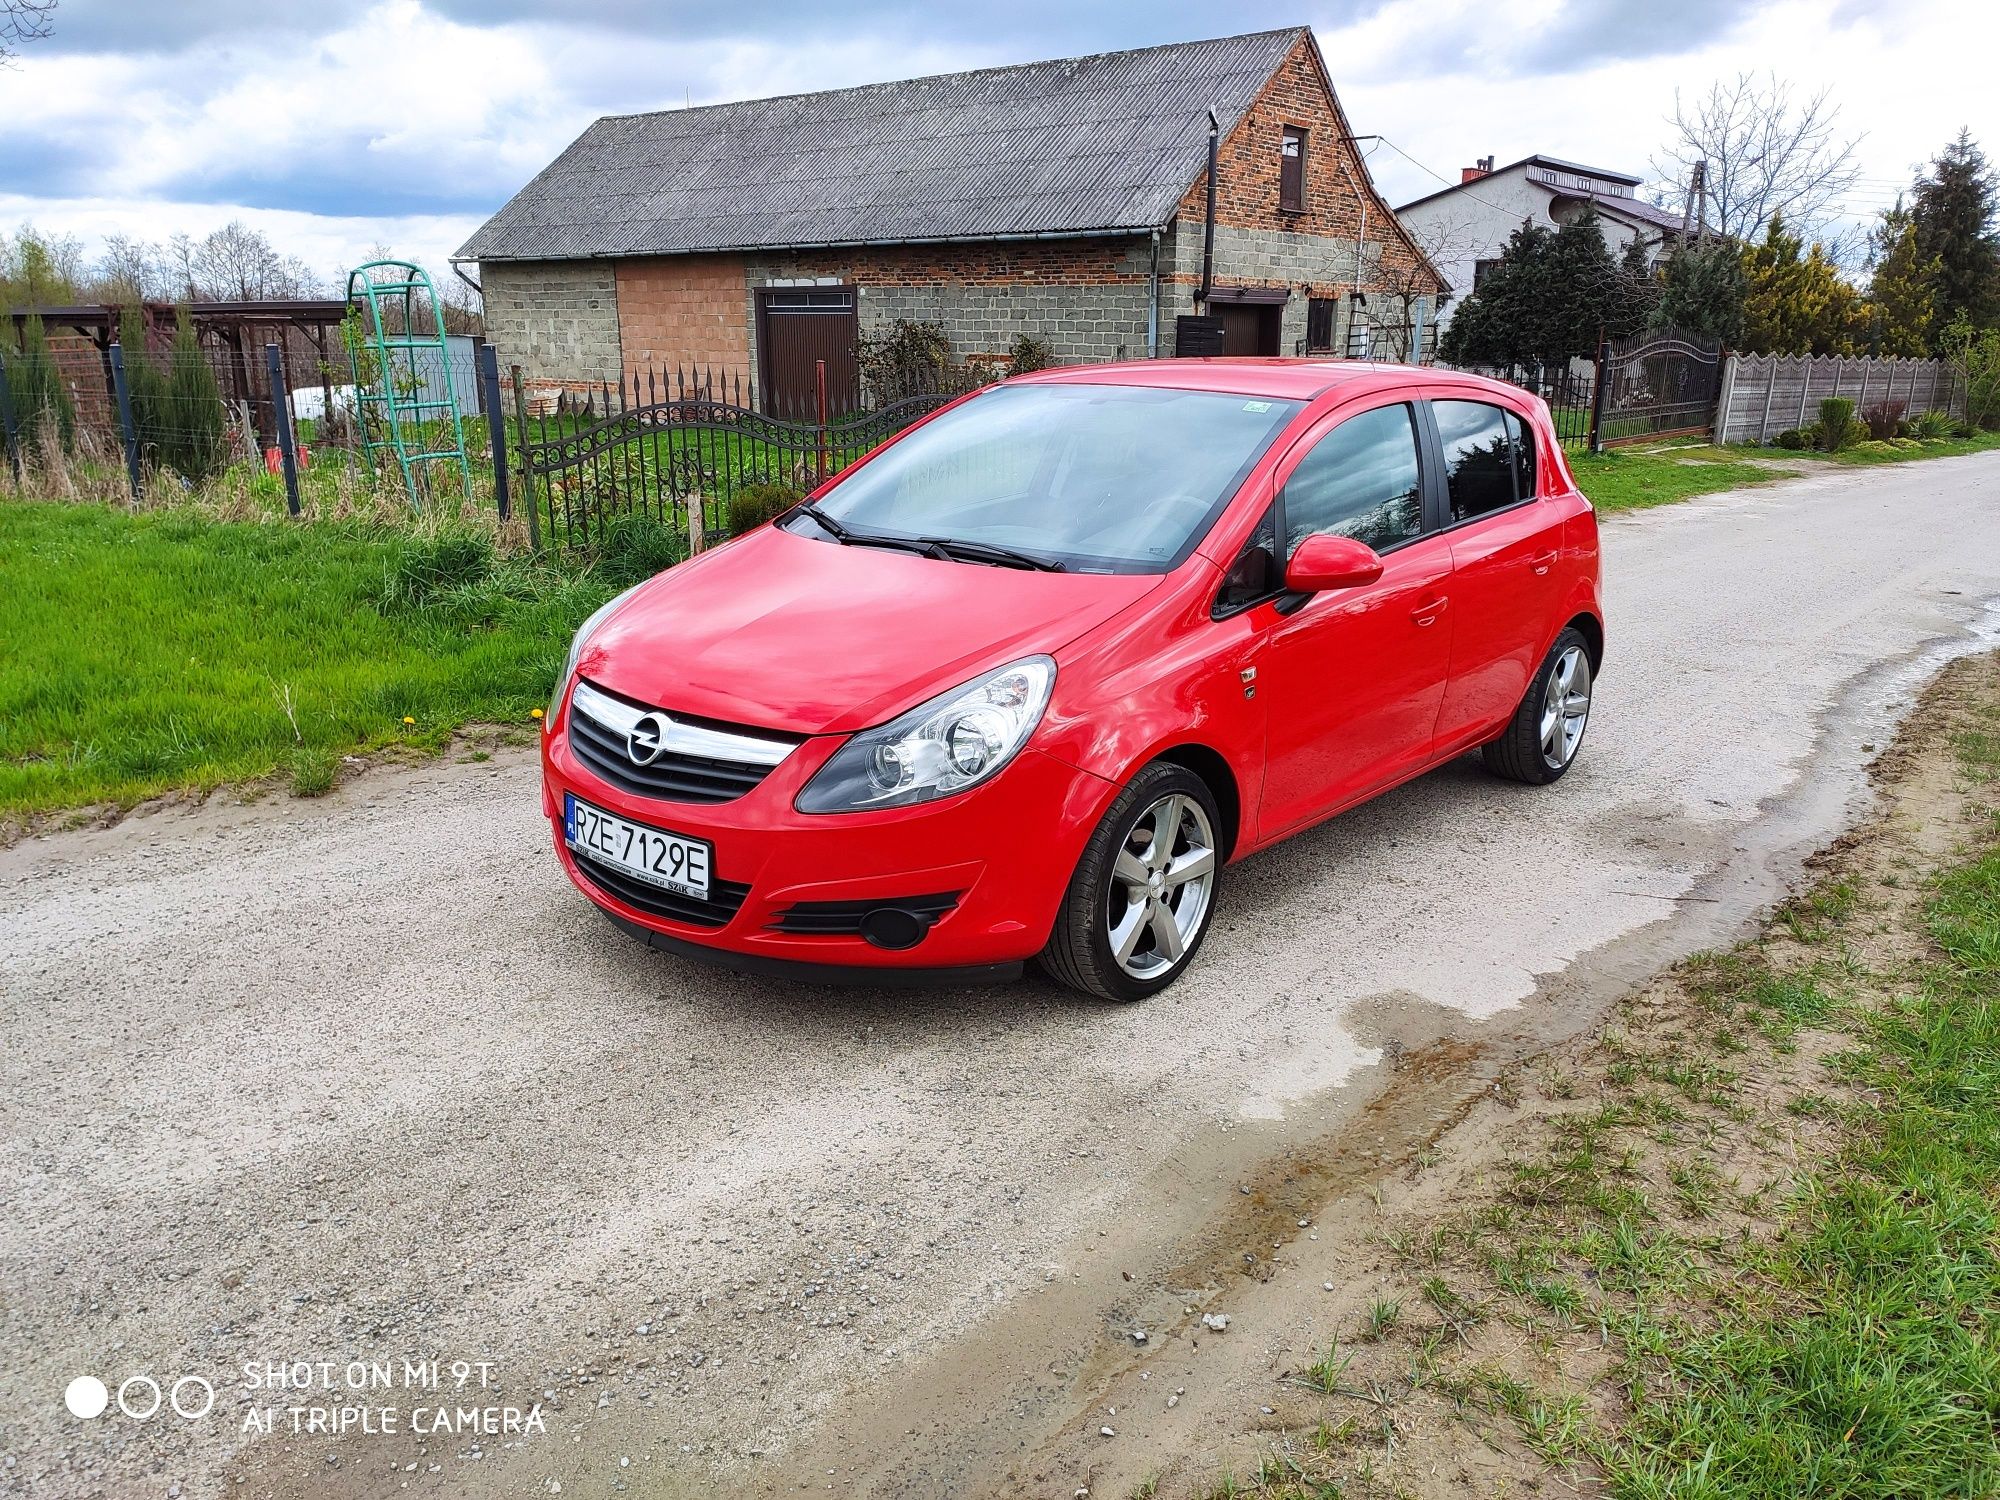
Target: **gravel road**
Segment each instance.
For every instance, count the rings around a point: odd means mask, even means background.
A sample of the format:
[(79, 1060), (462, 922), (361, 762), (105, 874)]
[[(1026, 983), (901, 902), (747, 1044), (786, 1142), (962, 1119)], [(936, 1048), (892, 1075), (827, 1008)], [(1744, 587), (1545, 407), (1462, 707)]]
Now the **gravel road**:
[[(1055, 1427), (1137, 1343), (1211, 1295), (1221, 1250), (1274, 1175), (1329, 1180), (1407, 1149), (1505, 1060), (1576, 1030), (1631, 979), (1741, 926), (1858, 807), (1866, 758), (1929, 668), (2000, 621), (2000, 454), (1815, 476), (1606, 521), (1610, 649), (1582, 762), (1556, 789), (1520, 789), (1462, 761), (1235, 869), (1199, 966), (1173, 991), (1136, 1009), (1085, 1005), (1043, 983), (928, 993), (817, 990), (731, 977), (642, 950), (604, 923), (556, 871), (527, 754), (367, 774), (322, 803), (211, 804), (0, 850), (0, 1013), (9, 1212), (1, 1223), (0, 1495), (681, 1493), (812, 1488), (926, 1494), (975, 1492)], [(138, 1375), (199, 1406), (212, 1385), (206, 1416), (122, 1416), (118, 1387)], [(107, 1382), (114, 1405), (89, 1421), (64, 1410), (64, 1387), (86, 1374)]]

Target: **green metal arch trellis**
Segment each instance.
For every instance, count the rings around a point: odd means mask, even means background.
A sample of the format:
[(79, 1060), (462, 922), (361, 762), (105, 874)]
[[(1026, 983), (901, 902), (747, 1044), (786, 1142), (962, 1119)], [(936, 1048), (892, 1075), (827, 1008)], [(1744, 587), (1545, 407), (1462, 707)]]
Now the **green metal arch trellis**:
[[(471, 494), (470, 471), (438, 302), (428, 274), (411, 262), (387, 259), (367, 262), (349, 272), (346, 297), (351, 305), (360, 297), (367, 307), (367, 326), (347, 342), (357, 404), (357, 424), (365, 452), (373, 459), (384, 450), (394, 453), (413, 506), (419, 506), (421, 465), (429, 461), (455, 459), (466, 496)], [(372, 354), (376, 379), (372, 382), (362, 379), (362, 350)], [(384, 308), (400, 312), (398, 333), (389, 331)], [(450, 446), (430, 446), (435, 424), (445, 427), (434, 435), (440, 443), (448, 433)], [(420, 321), (430, 332), (418, 333)]]

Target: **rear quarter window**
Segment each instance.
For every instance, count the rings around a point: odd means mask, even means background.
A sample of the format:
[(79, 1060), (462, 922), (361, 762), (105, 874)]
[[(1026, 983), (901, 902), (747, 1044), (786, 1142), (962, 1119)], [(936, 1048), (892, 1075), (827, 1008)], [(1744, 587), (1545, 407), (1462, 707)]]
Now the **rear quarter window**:
[[(1526, 435), (1519, 416), (1495, 404), (1461, 400), (1434, 400), (1432, 409), (1442, 447), (1450, 520), (1455, 524), (1507, 508), (1532, 495), (1533, 455), (1522, 450)], [(1520, 489), (1524, 461), (1529, 487)]]

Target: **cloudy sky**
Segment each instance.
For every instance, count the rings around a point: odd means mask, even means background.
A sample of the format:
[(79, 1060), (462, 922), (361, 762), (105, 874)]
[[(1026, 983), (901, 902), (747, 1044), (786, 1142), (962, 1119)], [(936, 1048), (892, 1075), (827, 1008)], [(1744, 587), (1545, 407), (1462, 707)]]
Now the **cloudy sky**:
[(1717, 77), (1773, 68), (1804, 92), (1830, 87), (1861, 147), (1862, 177), (1846, 206), (1870, 217), (1963, 125), (2000, 158), (2000, 92), (1992, 80), (2000, 7), (1989, 0), (1527, 0), (1245, 0), (1219, 7), (1174, 0), (1016, 0), (1004, 5), (743, 1), (731, 5), (582, 0), (59, 0), (51, 32), (0, 73), (0, 229), (25, 221), (96, 244), (108, 233), (159, 239), (243, 218), (330, 280), (380, 242), (441, 272), (462, 239), (596, 116), (814, 89), (1295, 24), (1313, 24), (1357, 133), (1381, 133), (1370, 164), (1392, 204), (1421, 195), (1483, 154), (1507, 161), (1536, 151), (1638, 173), (1658, 151), (1676, 92), (1701, 93)]

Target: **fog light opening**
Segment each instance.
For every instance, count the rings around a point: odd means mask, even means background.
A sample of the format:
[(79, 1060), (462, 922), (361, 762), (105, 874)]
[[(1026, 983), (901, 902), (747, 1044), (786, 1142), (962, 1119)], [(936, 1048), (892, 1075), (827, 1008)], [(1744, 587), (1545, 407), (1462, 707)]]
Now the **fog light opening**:
[(897, 906), (882, 906), (871, 909), (862, 916), (859, 923), (859, 934), (872, 945), (882, 949), (899, 950), (914, 947), (927, 935), (934, 919), (932, 914), (914, 912)]

